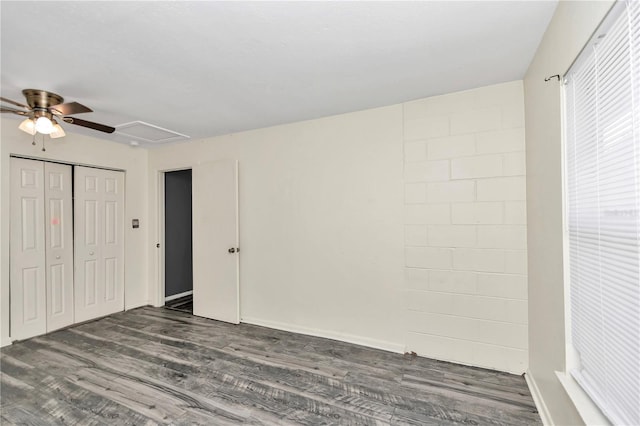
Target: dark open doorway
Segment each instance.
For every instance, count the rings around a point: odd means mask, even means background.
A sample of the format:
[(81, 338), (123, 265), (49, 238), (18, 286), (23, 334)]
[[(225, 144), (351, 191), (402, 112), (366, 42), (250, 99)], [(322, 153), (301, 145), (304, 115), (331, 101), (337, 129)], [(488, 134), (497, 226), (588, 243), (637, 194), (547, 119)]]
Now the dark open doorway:
[(193, 277), (192, 234), (192, 170), (186, 170), (165, 173), (165, 285), (165, 307), (192, 313), (193, 307)]

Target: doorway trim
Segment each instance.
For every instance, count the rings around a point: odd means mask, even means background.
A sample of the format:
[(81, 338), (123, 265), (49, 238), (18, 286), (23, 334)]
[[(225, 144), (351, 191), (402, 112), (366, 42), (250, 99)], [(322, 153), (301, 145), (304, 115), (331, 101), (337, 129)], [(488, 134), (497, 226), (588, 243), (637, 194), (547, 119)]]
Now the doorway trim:
[(188, 170), (192, 170), (192, 167), (179, 167), (167, 169), (158, 170), (157, 175), (157, 198), (158, 202), (157, 207), (158, 218), (157, 227), (157, 231), (158, 239), (156, 247), (157, 251), (157, 263), (158, 267), (157, 271), (158, 281), (156, 287), (158, 290), (156, 300), (154, 306), (159, 307), (165, 306), (165, 219), (165, 174), (171, 172)]

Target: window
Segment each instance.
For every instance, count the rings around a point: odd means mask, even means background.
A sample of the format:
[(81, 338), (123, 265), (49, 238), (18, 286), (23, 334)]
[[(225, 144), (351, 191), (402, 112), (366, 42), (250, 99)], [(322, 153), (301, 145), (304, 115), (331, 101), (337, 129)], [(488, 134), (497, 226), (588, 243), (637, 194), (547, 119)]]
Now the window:
[(628, 0), (617, 4), (566, 75), (565, 194), (570, 305), (571, 343), (579, 359), (577, 366), (570, 373), (600, 409), (615, 424), (640, 425), (640, 113), (640, 0)]

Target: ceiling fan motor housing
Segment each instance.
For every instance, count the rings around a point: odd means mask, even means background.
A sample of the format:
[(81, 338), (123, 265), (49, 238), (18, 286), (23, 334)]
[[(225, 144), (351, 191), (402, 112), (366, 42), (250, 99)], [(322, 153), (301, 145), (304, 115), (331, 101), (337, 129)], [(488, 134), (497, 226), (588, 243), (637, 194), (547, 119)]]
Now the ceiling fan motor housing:
[(53, 117), (53, 114), (45, 109), (38, 108), (34, 108), (34, 109), (29, 116), (34, 120), (36, 120), (40, 117), (45, 117), (52, 121)]
[(54, 93), (36, 89), (26, 89), (22, 91), (22, 92), (25, 97), (28, 104), (30, 108), (35, 109), (41, 109), (45, 110), (49, 107), (56, 105), (62, 104), (64, 100), (61, 96)]

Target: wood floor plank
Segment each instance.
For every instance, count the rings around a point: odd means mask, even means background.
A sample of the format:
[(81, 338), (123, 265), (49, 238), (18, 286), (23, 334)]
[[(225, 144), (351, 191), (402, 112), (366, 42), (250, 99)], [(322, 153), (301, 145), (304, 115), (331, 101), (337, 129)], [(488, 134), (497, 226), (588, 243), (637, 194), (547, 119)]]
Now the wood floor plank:
[[(215, 382), (227, 387), (232, 383), (231, 388), (236, 390), (241, 389), (245, 392), (235, 392), (232, 399), (246, 402), (247, 398), (253, 402), (260, 401), (263, 409), (274, 409), (273, 414), (282, 413), (289, 416), (296, 411), (304, 411), (311, 407), (316, 410), (318, 405), (328, 405), (330, 409), (324, 409), (325, 412), (331, 411), (333, 416), (340, 411), (342, 419), (347, 419), (355, 415), (347, 407), (331, 407), (331, 404), (323, 403), (316, 400), (310, 402), (298, 392), (284, 391), (273, 393), (267, 391), (272, 390), (279, 390), (272, 383), (266, 384), (255, 379), (251, 380), (240, 380), (229, 373), (234, 370), (233, 366), (220, 369), (214, 374), (207, 375), (206, 366), (198, 371), (199, 376), (204, 376), (207, 380), (200, 392), (208, 389), (213, 394), (220, 393), (220, 388), (214, 387)], [(163, 374), (164, 370), (158, 370), (156, 364), (152, 362), (145, 366), (141, 360), (143, 357), (134, 358), (127, 355), (127, 365), (134, 365), (136, 371), (142, 371), (144, 377), (135, 375), (138, 380), (143, 381), (149, 378), (156, 378), (160, 380), (169, 381), (181, 380), (188, 377), (189, 371), (179, 372), (179, 378), (176, 374), (169, 378)], [(97, 341), (92, 344), (82, 344), (74, 349), (75, 356), (82, 356), (89, 362), (90, 357), (99, 353), (104, 353), (105, 348), (101, 348), (101, 341)], [(71, 346), (91, 338), (84, 333), (78, 333), (79, 339), (74, 339), (68, 334), (74, 331), (69, 331), (58, 334), (57, 339)], [(108, 368), (112, 370), (118, 368), (113, 363), (117, 361), (117, 355), (111, 354), (110, 359), (101, 363), (103, 369)], [(122, 344), (114, 342), (111, 346), (131, 354), (132, 348), (125, 348)], [(83, 355), (83, 347), (92, 352), (90, 356)], [(66, 351), (61, 347), (57, 347), (57, 343), (52, 343), (53, 347), (61, 351)], [(357, 413), (358, 422), (362, 422), (362, 418)], [(38, 343), (42, 339), (33, 339)], [(179, 413), (174, 413), (174, 417), (179, 416)], [(124, 404), (128, 401), (119, 401)], [(296, 417), (301, 417), (299, 412)], [(227, 373), (219, 373), (223, 370)], [(127, 373), (128, 376), (135, 373)], [(172, 368), (177, 368), (174, 364)]]
[[(213, 415), (221, 424), (230, 424), (242, 422), (250, 416), (250, 409), (241, 405), (227, 406), (200, 396), (192, 391), (176, 386), (173, 381), (184, 374), (167, 373), (166, 368), (158, 368), (156, 363), (148, 363), (133, 357), (119, 358), (116, 351), (112, 357), (94, 363), (95, 353), (76, 348), (69, 352), (57, 343), (53, 343), (51, 347), (83, 361), (88, 365), (69, 376), (78, 386), (84, 387), (104, 396), (114, 400), (156, 421), (183, 417), (189, 412), (194, 421), (204, 421)], [(131, 366), (130, 370), (124, 371), (123, 364)], [(173, 412), (165, 412), (168, 407), (174, 408)], [(192, 373), (198, 370), (187, 365)], [(178, 364), (171, 360), (174, 369)], [(200, 418), (203, 411), (206, 417)], [(124, 345), (118, 345), (121, 349)]]
[[(248, 377), (249, 380), (240, 380), (236, 378), (242, 374), (234, 365), (227, 365), (222, 370), (227, 372), (224, 376), (224, 384), (232, 383), (235, 389), (250, 389), (253, 393), (254, 401), (256, 392), (260, 393), (271, 400), (266, 401), (273, 406), (282, 405), (279, 400), (285, 404), (279, 410), (286, 410), (292, 407), (307, 411), (311, 406), (314, 411), (319, 406), (332, 406), (333, 415), (337, 412), (336, 408), (341, 408), (341, 416), (343, 420), (354, 416), (358, 419), (355, 423), (362, 422), (362, 415), (380, 420), (390, 420), (392, 410), (381, 405), (376, 407), (374, 403), (360, 406), (342, 403), (338, 400), (330, 402), (319, 393), (312, 394), (302, 391), (298, 388), (283, 384), (279, 381), (268, 381), (258, 376)], [(285, 371), (285, 362), (274, 362), (258, 357), (257, 363), (273, 367), (278, 367)], [(257, 360), (254, 356), (248, 358), (233, 356), (234, 351), (229, 348), (218, 352), (222, 354), (232, 353), (226, 360), (242, 359)], [(206, 365), (198, 373), (204, 376), (210, 381), (220, 380), (217, 375), (206, 375)], [(310, 370), (316, 374), (320, 372), (309, 368), (302, 368), (297, 363), (289, 366), (300, 371)], [(152, 376), (156, 373), (146, 369), (145, 374)], [(89, 337), (85, 332), (75, 331), (83, 337)], [(274, 400), (270, 391), (274, 391), (278, 400)], [(123, 347), (122, 340), (113, 347)], [(128, 342), (135, 345), (138, 351), (140, 345), (136, 342)], [(135, 359), (130, 361), (135, 363)]]
[(410, 357), (336, 341), (243, 324), (233, 325), (196, 317), (180, 311), (143, 307), (14, 344), (0, 351), (0, 418), (4, 424), (127, 424), (144, 425), (159, 424), (336, 425), (445, 425), (449, 424), (528, 425), (541, 424), (524, 379), (513, 375), (416, 357)]
[(419, 377), (405, 374), (403, 377), (403, 383), (408, 386), (418, 389), (426, 387), (433, 387), (440, 388), (451, 391), (451, 390), (485, 399), (490, 399), (499, 402), (504, 402), (528, 408), (532, 408), (530, 397), (519, 392), (515, 392), (507, 387), (493, 384), (480, 384), (471, 380), (453, 380), (447, 376), (440, 379), (433, 379), (429, 377)]
[[(52, 394), (48, 393), (45, 388), (40, 386), (36, 387), (32, 386), (28, 389), (23, 386), (15, 386), (15, 381), (11, 383), (5, 383), (2, 388), (2, 393), (9, 393), (14, 398), (21, 398), (20, 404), (15, 403), (2, 407), (2, 411), (3, 415), (8, 416), (11, 422), (19, 424), (77, 424), (102, 425), (107, 423), (101, 422), (89, 413), (80, 409), (76, 405), (69, 404)], [(9, 413), (15, 413), (13, 416)]]
[[(265, 383), (269, 386), (276, 387), (285, 387), (292, 393), (300, 393), (309, 389), (320, 399), (334, 399), (340, 403), (365, 395), (370, 396), (374, 393), (370, 390), (353, 392), (358, 387), (350, 386), (338, 388), (329, 385), (318, 376), (343, 378), (347, 371), (325, 371), (308, 363), (301, 364), (298, 359), (281, 354), (269, 354), (258, 351), (252, 351), (247, 348), (243, 348), (242, 355), (238, 355), (238, 345), (233, 345), (218, 352), (231, 355), (226, 360), (245, 359), (253, 361), (260, 366), (257, 372), (245, 369), (240, 373), (253, 380), (257, 383)], [(382, 417), (388, 419), (393, 407), (380, 402), (381, 398), (374, 398), (368, 403), (361, 404), (374, 417)], [(131, 334), (125, 339), (115, 331), (106, 331), (102, 329), (99, 333), (121, 344), (125, 341), (139, 350), (149, 345), (141, 338), (131, 339)], [(182, 346), (181, 348), (174, 348), (172, 355), (178, 356), (178, 351), (188, 359), (205, 364), (208, 360), (212, 362), (212, 358), (202, 359), (197, 356), (202, 354), (202, 350), (185, 352), (186, 347)], [(167, 348), (154, 343), (149, 349), (149, 353), (168, 353)], [(218, 365), (226, 371), (234, 371), (237, 366), (223, 365)], [(128, 333), (144, 337), (144, 333), (120, 328)], [(277, 377), (277, 382), (265, 382), (263, 377)], [(84, 336), (88, 327), (83, 327), (83, 332), (74, 331)], [(347, 405), (357, 406), (357, 404), (347, 403)], [(247, 350), (251, 354), (246, 357)]]
[[(45, 397), (52, 397), (61, 403), (65, 403), (82, 411), (80, 418), (90, 419), (95, 417), (99, 424), (112, 424), (122, 418), (135, 424), (144, 425), (148, 423), (146, 417), (139, 416), (135, 413), (112, 401), (91, 393), (71, 383), (68, 376), (72, 374), (74, 370), (67, 365), (77, 365), (76, 361), (72, 359), (67, 360), (63, 359), (64, 364), (57, 363), (51, 364), (45, 364), (47, 368), (37, 368), (40, 361), (47, 359), (38, 345), (31, 341), (26, 349), (21, 355), (35, 365), (29, 366), (24, 363), (16, 363), (9, 357), (3, 355), (1, 365), (3, 370), (8, 370), (23, 380), (29, 385), (43, 392)], [(30, 400), (36, 400), (37, 394), (31, 394)], [(11, 395), (13, 400), (17, 399), (15, 391)], [(58, 354), (61, 358), (64, 354)]]

